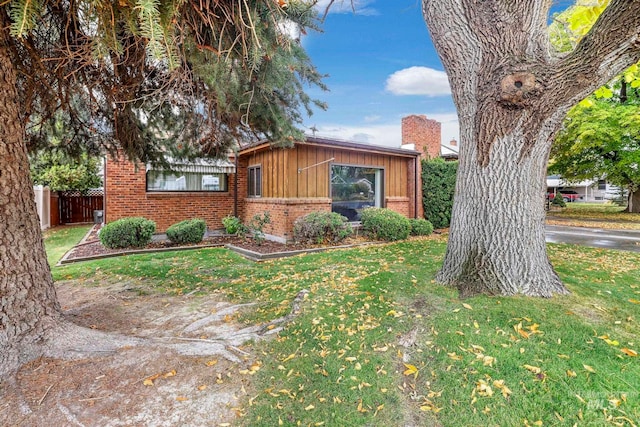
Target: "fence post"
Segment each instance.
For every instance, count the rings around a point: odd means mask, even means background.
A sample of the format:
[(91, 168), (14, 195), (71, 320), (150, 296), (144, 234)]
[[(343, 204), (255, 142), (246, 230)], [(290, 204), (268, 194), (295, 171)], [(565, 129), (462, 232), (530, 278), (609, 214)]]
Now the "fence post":
[(42, 230), (46, 229), (50, 227), (50, 195), (49, 188), (38, 185), (33, 188), (34, 192), (34, 196), (35, 200), (37, 213), (39, 217), (40, 225)]

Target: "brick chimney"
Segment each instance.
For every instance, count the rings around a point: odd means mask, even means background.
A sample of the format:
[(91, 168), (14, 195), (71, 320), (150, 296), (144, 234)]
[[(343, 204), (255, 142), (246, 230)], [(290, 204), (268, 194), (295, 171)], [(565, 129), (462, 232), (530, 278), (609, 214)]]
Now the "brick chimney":
[(402, 144), (415, 144), (415, 150), (420, 152), (422, 158), (435, 158), (440, 157), (441, 135), (441, 123), (428, 118), (424, 115), (410, 115), (402, 119)]
[(454, 137), (452, 140), (451, 138), (450, 145), (450, 146), (455, 147), (457, 146), (457, 141)]

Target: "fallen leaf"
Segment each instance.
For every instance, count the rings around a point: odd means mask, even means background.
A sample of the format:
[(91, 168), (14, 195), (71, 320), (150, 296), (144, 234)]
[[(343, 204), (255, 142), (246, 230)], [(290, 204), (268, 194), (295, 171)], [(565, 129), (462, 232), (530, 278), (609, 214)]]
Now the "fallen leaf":
[(638, 355), (638, 353), (634, 350), (626, 348), (622, 348), (621, 351), (625, 354), (631, 357), (637, 357)]
[(591, 366), (583, 364), (584, 369), (588, 371), (588, 372), (595, 373), (596, 371)]
[(539, 374), (542, 372), (541, 368), (534, 366), (525, 364), (524, 367), (525, 368), (531, 372), (532, 372), (535, 374)]
[(410, 364), (406, 364), (405, 362), (404, 366), (408, 369), (405, 370), (403, 374), (406, 376), (415, 375), (413, 376), (417, 377), (419, 370), (416, 366)]
[(465, 309), (472, 310), (473, 310), (472, 306), (466, 303), (463, 303), (462, 305)]

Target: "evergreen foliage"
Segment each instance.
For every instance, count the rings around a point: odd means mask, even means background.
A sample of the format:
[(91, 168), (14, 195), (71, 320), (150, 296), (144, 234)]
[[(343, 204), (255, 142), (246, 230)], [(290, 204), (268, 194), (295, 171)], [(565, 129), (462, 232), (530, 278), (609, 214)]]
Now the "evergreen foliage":
[(449, 226), (451, 218), (458, 162), (446, 162), (442, 159), (422, 160), (423, 205), (425, 218), (430, 221), (435, 228), (445, 228)]
[(410, 234), (414, 236), (423, 236), (432, 234), (434, 228), (432, 224), (428, 221), (422, 218), (409, 218), (411, 229)]
[(185, 220), (172, 225), (166, 230), (167, 237), (171, 242), (180, 244), (189, 243), (198, 243), (202, 241), (206, 230), (206, 222), (201, 219), (188, 219), (190, 220)]
[(313, 212), (297, 219), (294, 224), (294, 240), (301, 242), (321, 244), (326, 242), (337, 243), (352, 235), (353, 230), (347, 218), (335, 212)]
[(153, 235), (156, 229), (156, 223), (143, 217), (131, 217), (121, 219), (107, 224), (101, 228), (99, 235), (101, 243), (106, 247), (111, 249), (133, 247), (143, 247), (150, 243)]
[(317, 28), (318, 16), (311, 4), (304, 2), (283, 3), (264, 1), (186, 3), (178, 0), (126, 0), (115, 2), (53, 2), (33, 0), (13, 0), (0, 5), (3, 15), (0, 24), (10, 32), (8, 53), (17, 76), (29, 147), (33, 150), (50, 147), (52, 133), (63, 135), (65, 150), (89, 147), (89, 151), (122, 150), (132, 159), (163, 164), (165, 154), (175, 157), (222, 157), (239, 144), (266, 138), (283, 147), (304, 136), (299, 127), (305, 114), (311, 114), (314, 108), (326, 108), (324, 103), (310, 98), (304, 91), (314, 86), (325, 89), (322, 78), (297, 40), (289, 35), (288, 27), (301, 31)]
[(558, 191), (552, 200), (551, 204), (554, 206), (562, 207), (566, 207), (566, 203), (563, 198), (562, 194), (559, 192)]
[(362, 211), (361, 216), (362, 229), (366, 235), (373, 239), (379, 240), (390, 241), (404, 240), (409, 236), (411, 228), (409, 219), (396, 212), (386, 208), (367, 208)]

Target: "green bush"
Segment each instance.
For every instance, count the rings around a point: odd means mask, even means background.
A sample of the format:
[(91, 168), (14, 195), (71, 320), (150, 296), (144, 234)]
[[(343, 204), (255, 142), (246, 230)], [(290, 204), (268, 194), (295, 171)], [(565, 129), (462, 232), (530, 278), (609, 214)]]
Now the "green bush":
[(247, 233), (246, 227), (239, 218), (231, 215), (223, 218), (222, 223), (224, 227), (227, 234), (233, 234), (243, 235)]
[(398, 213), (389, 209), (383, 208), (367, 208), (362, 211), (361, 216), (362, 229), (366, 235), (373, 239), (389, 241), (393, 241), (406, 239), (409, 235), (411, 228), (409, 219)]
[(555, 206), (564, 207), (566, 207), (566, 203), (563, 198), (563, 195), (559, 192), (558, 191), (553, 199), (552, 198), (551, 204)]
[(351, 225), (346, 217), (334, 212), (313, 212), (297, 219), (294, 224), (294, 239), (300, 242), (321, 244), (327, 242), (335, 243), (341, 241), (350, 236), (353, 232)]
[(143, 217), (132, 217), (130, 218), (124, 218), (105, 225), (101, 229), (99, 235), (100, 241), (105, 247), (110, 248), (144, 247), (149, 243), (156, 229), (156, 223)]
[(423, 160), (422, 165), (423, 199), (424, 215), (426, 219), (430, 221), (435, 228), (446, 228), (450, 224), (458, 162), (446, 162), (442, 159), (438, 158), (431, 160)]
[(434, 226), (427, 220), (421, 218), (419, 219), (410, 219), (411, 230), (410, 234), (414, 236), (422, 236), (429, 235), (433, 232)]
[(166, 232), (168, 238), (171, 242), (180, 244), (189, 243), (198, 243), (202, 241), (206, 230), (206, 222), (201, 219), (188, 219), (174, 224), (167, 229)]

